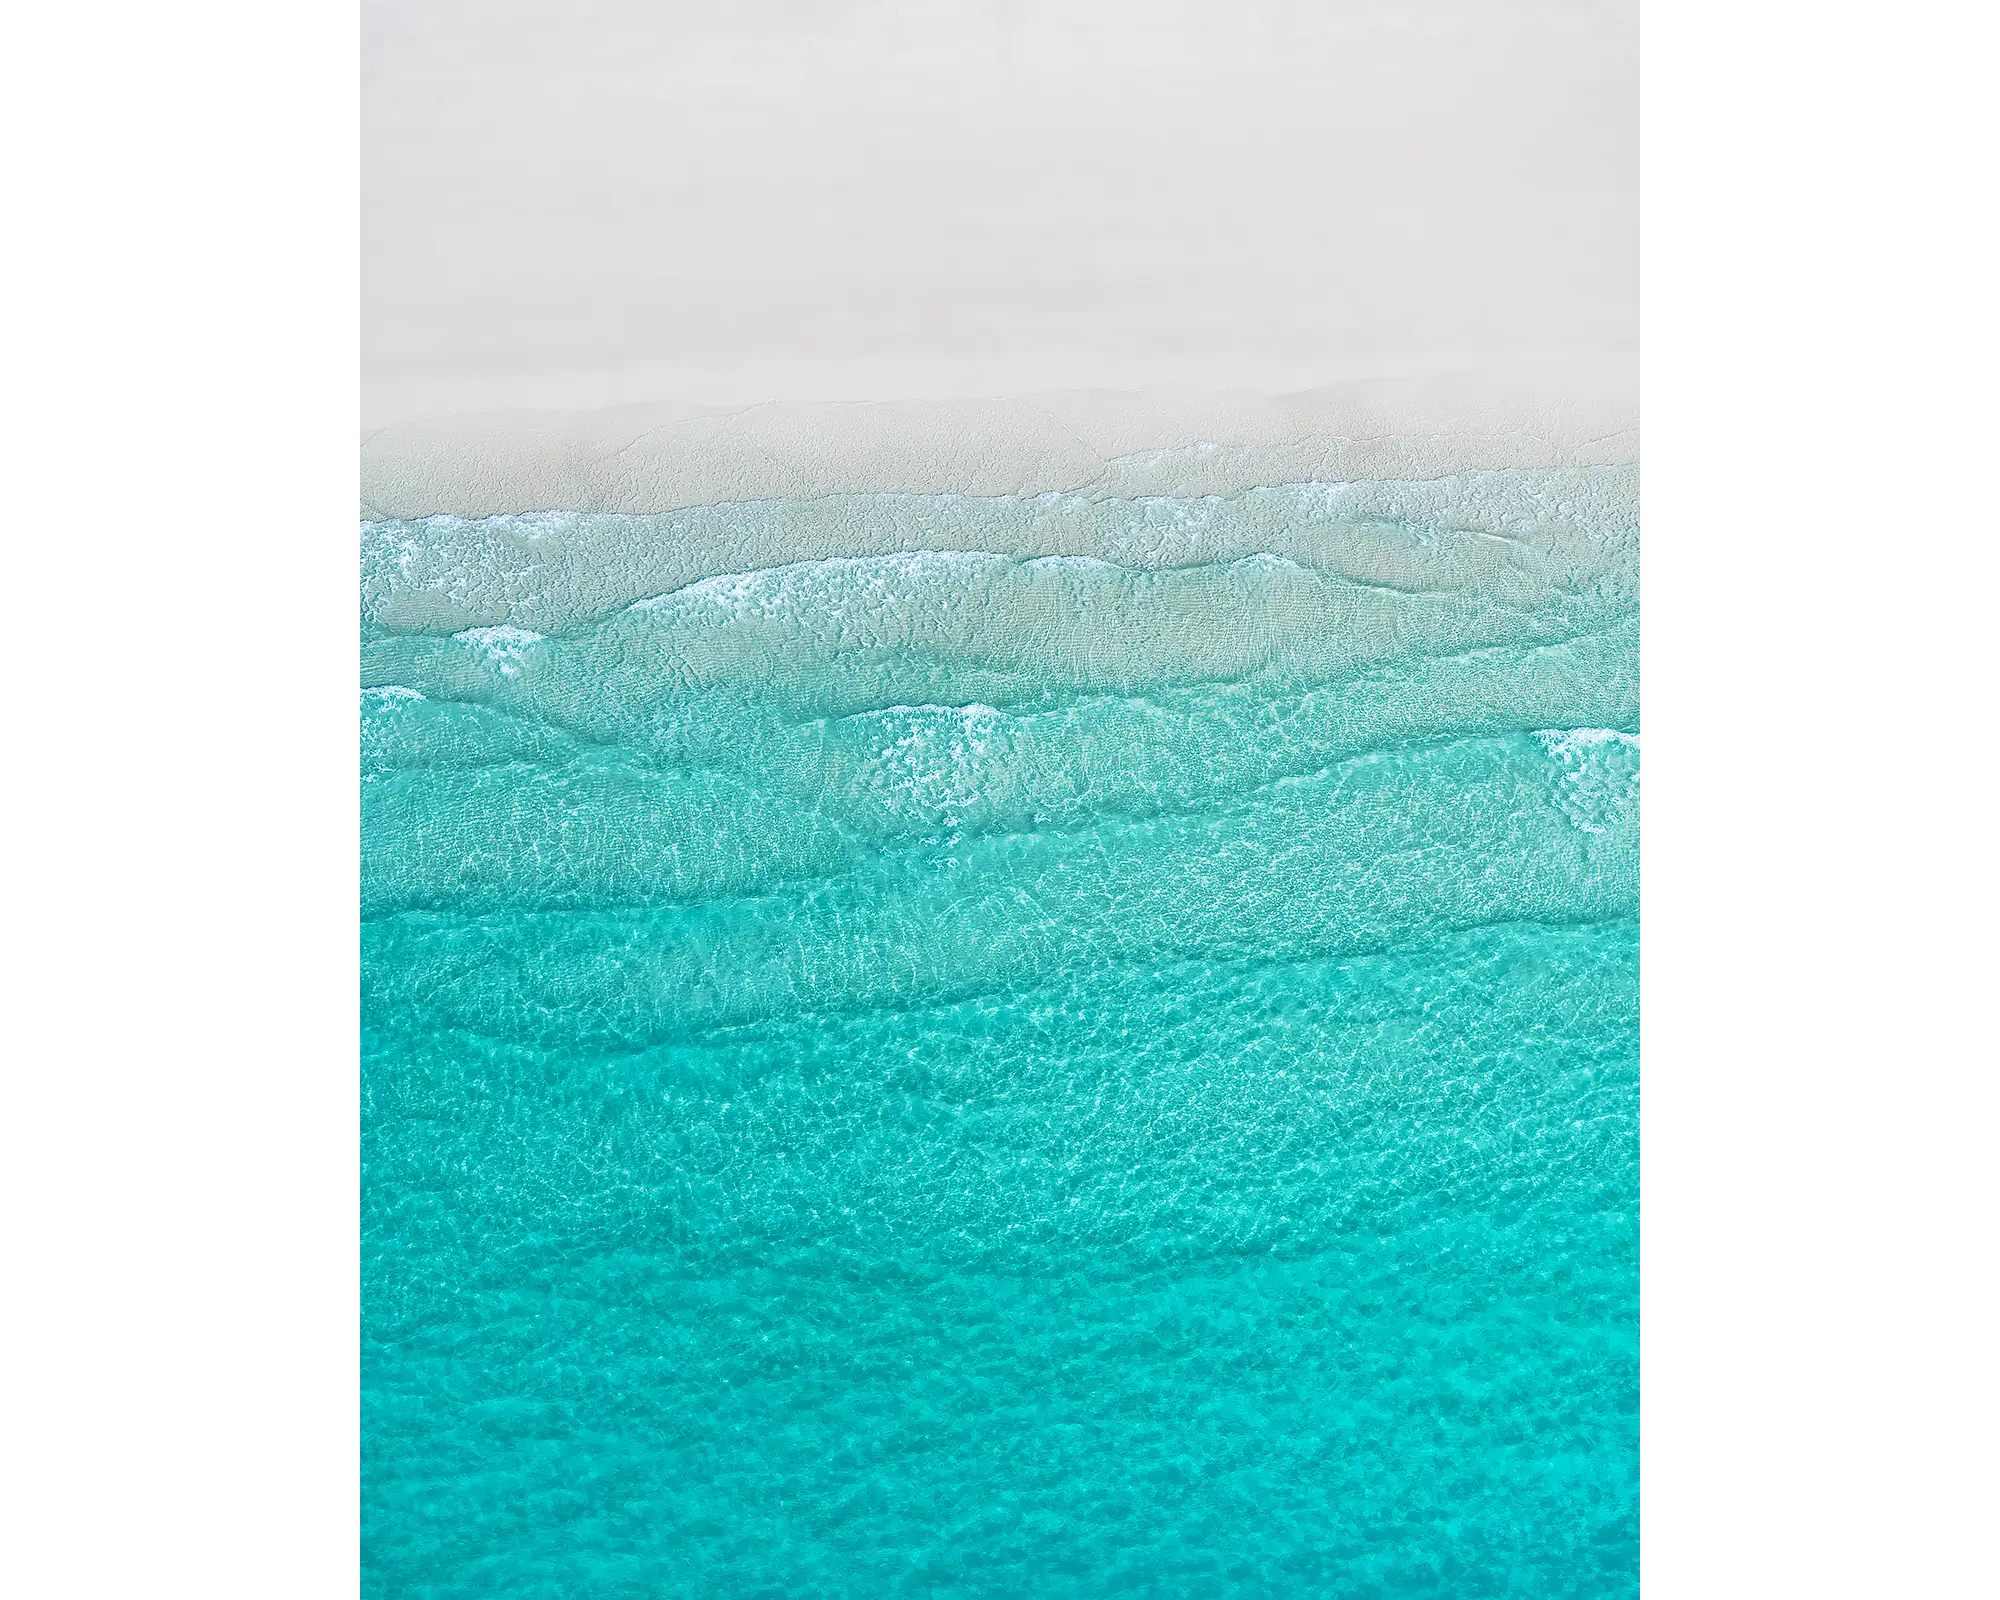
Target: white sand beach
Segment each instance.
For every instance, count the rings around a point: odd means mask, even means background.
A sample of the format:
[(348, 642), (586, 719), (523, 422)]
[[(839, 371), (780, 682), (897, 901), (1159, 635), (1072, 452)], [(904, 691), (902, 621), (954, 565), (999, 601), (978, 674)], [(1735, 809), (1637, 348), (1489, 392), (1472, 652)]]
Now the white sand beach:
[(1114, 480), (1136, 492), (1199, 492), (1257, 479), (1630, 457), (1636, 346), (1636, 150), (1633, 7), (1569, 0), (1209, 7), (988, 3), (707, 8), (607, 0), (586, 7), (419, 2), (364, 6), (363, 504), (381, 515), (563, 508), (645, 509), (832, 488), (1072, 489)]

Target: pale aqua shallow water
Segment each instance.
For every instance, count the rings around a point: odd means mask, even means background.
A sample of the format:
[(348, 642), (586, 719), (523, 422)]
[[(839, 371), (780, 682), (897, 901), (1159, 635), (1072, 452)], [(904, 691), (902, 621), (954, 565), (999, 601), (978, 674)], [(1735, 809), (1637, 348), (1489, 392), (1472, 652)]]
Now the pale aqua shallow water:
[[(363, 528), (364, 1589), (379, 1595), (1625, 1595), (1637, 1589), (1637, 534), (1627, 468), (1394, 485), (1292, 486), (1207, 502), (852, 497), (635, 518), (436, 519)], [(778, 546), (818, 560), (743, 571), (728, 558)]]

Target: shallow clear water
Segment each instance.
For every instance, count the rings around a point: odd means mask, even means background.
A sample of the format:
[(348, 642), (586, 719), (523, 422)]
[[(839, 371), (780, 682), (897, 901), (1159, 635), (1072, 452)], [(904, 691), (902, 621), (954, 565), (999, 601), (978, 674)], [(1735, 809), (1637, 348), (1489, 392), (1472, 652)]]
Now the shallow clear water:
[(1401, 485), (1291, 486), (1206, 502), (843, 497), (636, 518), (533, 517), (365, 525), (363, 598), (364, 1588), (378, 1595), (1625, 1595), (1637, 1589), (1637, 549), (1633, 474), (1602, 468)]

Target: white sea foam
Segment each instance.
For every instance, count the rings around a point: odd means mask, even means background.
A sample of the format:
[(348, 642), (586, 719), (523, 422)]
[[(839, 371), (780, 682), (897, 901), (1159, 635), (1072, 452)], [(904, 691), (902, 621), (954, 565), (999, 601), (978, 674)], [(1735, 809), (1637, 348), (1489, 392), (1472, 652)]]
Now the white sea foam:
[(1561, 771), (1557, 798), (1566, 816), (1581, 832), (1603, 835), (1628, 818), (1638, 805), (1640, 776), (1637, 758), (1641, 737), (1610, 728), (1539, 729), (1534, 736)]
[(496, 625), (462, 630), (452, 635), (456, 641), (473, 646), (503, 677), (512, 678), (519, 676), (524, 652), (545, 639), (542, 634), (510, 625)]
[(624, 608), (629, 613), (676, 612), (689, 617), (710, 611), (729, 618), (778, 615), (795, 609), (802, 599), (833, 594), (881, 594), (923, 579), (959, 578), (1016, 565), (1019, 558), (994, 552), (917, 550), (801, 561), (710, 576), (633, 602)]
[(465, 629), (452, 636), (462, 642), (473, 644), (492, 651), (516, 651), (528, 645), (541, 642), (544, 636), (535, 632), (508, 625), (498, 625)]
[(1256, 571), (1262, 569), (1272, 569), (1290, 572), (1303, 572), (1308, 570), (1298, 562), (1286, 556), (1272, 552), (1254, 552), (1237, 559), (1231, 563), (1230, 571)]
[(1640, 736), (1612, 729), (1591, 728), (1537, 730), (1535, 736), (1551, 756), (1563, 761), (1581, 757), (1594, 749), (1608, 745), (1618, 745), (1635, 750), (1640, 749)]
[(1030, 570), (1070, 570), (1086, 572), (1112, 572), (1123, 570), (1117, 564), (1098, 557), (1079, 555), (1050, 555), (1031, 557), (1022, 563), (1024, 568)]

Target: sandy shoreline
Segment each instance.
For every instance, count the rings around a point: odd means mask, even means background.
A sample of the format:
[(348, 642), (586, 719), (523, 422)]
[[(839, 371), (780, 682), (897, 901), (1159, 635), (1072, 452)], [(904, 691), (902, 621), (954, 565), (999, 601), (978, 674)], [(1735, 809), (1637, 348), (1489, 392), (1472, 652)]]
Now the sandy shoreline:
[(1070, 390), (1014, 398), (809, 405), (774, 403), (737, 409), (660, 405), (588, 411), (473, 414), (399, 424), (363, 436), (360, 511), (365, 518), (476, 517), (535, 511), (654, 513), (712, 504), (850, 493), (1209, 495), (1280, 483), (1426, 478), (1473, 470), (1618, 464), (1639, 458), (1635, 387), (1622, 375), (1608, 371), (1528, 380), (1469, 379), (1353, 382), (1278, 397), (1247, 390)]
[(1290, 482), (1429, 477), (1468, 469), (1606, 464), (1636, 457), (1636, 14), (1620, 7), (1429, 0), (1418, 6), (1301, 7), (1279, 0), (1166, 11), (1142, 2), (721, 8), (606, 0), (580, 28), (563, 8), (470, 8), (372, 5), (364, 29), (362, 511), (376, 519), (553, 511), (652, 514), (705, 505), (847, 493), (1201, 495)]
[[(1601, 374), (1596, 382), (1376, 382), (1274, 397), (1245, 390), (1066, 391), (1004, 400), (758, 406), (735, 410), (683, 406), (465, 416), (380, 430), (363, 443), (364, 607), (373, 624), (397, 632), (452, 632), (481, 626), (558, 632), (706, 578), (856, 557), (1084, 557), (1140, 570), (1191, 567), (1264, 554), (1364, 583), (1453, 592), (1469, 587), (1534, 607), (1546, 572), (1581, 570), (1636, 536), (1638, 427), (1632, 392)], [(1546, 547), (1523, 567), (1523, 537)]]

